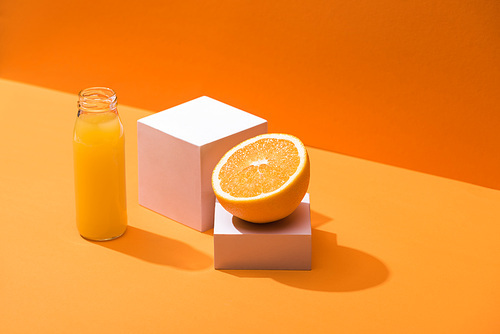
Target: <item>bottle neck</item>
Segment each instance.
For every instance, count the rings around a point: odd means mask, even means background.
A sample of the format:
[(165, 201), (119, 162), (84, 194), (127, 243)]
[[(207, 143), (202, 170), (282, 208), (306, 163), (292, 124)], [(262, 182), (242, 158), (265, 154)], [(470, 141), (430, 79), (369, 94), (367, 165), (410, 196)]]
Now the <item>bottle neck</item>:
[(78, 115), (85, 113), (101, 113), (110, 112), (117, 113), (117, 98), (116, 94), (112, 89), (104, 87), (93, 87), (82, 90), (79, 94), (78, 109)]

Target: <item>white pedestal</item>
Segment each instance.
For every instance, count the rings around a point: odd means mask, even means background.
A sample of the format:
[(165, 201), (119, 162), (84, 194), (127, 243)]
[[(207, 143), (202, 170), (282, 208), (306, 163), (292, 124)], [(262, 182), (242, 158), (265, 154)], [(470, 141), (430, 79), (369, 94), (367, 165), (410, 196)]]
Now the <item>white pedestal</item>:
[(214, 237), (214, 264), (216, 269), (276, 269), (311, 270), (311, 230), (309, 194), (306, 194), (298, 208), (289, 216), (281, 220), (266, 224), (257, 224), (244, 221), (230, 214), (217, 202), (215, 210)]
[(231, 148), (247, 139), (267, 132), (267, 121), (226, 104), (204, 96), (138, 120), (138, 169), (139, 203), (143, 206), (199, 231), (205, 231), (213, 227), (215, 197), (211, 185), (211, 177), (213, 169), (222, 156)]

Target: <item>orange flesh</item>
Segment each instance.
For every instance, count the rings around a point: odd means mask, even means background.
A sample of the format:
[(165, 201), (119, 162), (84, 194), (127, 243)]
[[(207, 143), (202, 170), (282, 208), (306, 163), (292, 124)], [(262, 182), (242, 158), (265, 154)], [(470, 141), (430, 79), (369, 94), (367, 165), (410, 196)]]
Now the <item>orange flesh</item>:
[(250, 144), (234, 152), (221, 169), (219, 175), (221, 189), (225, 192), (235, 197), (252, 197), (271, 192), (282, 186), (296, 170), (300, 162), (298, 151), (294, 144), (288, 140), (272, 138), (264, 138)]

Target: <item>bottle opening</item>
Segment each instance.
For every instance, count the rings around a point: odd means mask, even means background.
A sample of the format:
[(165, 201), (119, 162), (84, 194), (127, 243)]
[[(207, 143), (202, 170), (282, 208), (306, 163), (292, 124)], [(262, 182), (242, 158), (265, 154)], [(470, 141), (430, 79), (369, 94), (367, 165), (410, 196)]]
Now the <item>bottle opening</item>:
[(116, 109), (117, 99), (116, 93), (112, 89), (104, 87), (92, 87), (83, 90), (79, 92), (79, 102), (78, 100), (79, 111), (88, 112), (103, 112), (112, 111)]

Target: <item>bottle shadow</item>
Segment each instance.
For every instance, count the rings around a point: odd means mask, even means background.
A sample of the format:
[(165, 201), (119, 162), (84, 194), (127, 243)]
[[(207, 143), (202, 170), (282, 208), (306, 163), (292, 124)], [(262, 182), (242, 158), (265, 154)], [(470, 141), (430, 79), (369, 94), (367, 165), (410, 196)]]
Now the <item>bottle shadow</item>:
[(271, 278), (283, 284), (302, 289), (331, 292), (344, 292), (364, 290), (384, 283), (389, 278), (389, 270), (383, 262), (375, 257), (365, 252), (337, 244), (337, 235), (333, 233), (314, 228), (331, 220), (330, 218), (311, 211), (312, 225), (312, 271), (255, 270), (220, 270), (224, 272), (239, 277)]
[(132, 226), (128, 226), (126, 233), (121, 237), (111, 241), (101, 242), (91, 242), (97, 245), (152, 263), (174, 267), (185, 270), (202, 270), (213, 266), (213, 258), (180, 241), (163, 236)]

